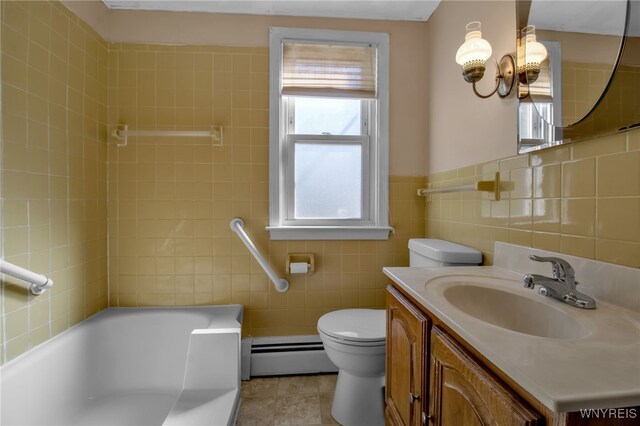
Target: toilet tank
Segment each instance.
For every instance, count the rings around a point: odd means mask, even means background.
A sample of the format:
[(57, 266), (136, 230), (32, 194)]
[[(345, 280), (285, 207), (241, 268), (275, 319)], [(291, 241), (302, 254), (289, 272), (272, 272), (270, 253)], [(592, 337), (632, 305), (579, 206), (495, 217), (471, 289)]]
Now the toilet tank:
[(408, 246), (410, 253), (410, 267), (433, 267), (456, 266), (463, 266), (480, 265), (482, 262), (482, 254), (478, 250), (459, 244), (447, 241), (436, 239), (410, 239)]

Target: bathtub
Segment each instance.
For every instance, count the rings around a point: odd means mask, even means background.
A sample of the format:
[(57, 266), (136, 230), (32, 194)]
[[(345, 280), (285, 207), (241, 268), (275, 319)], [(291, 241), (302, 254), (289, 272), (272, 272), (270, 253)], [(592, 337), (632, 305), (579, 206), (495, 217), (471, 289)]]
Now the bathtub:
[(239, 399), (240, 363), (240, 331), (243, 311), (241, 305), (175, 308), (108, 308), (4, 365), (0, 370), (0, 424), (7, 426), (27, 424), (36, 425), (231, 425), (235, 422)]

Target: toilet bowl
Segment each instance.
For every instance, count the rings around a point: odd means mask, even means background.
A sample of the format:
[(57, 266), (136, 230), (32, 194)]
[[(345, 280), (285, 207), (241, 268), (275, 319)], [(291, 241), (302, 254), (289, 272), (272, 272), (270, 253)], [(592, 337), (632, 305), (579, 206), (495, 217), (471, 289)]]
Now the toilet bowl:
[(318, 331), (328, 357), (338, 367), (339, 371), (331, 412), (334, 419), (344, 426), (367, 426), (384, 425), (384, 384), (386, 344), (386, 319), (384, 310), (362, 309), (345, 309), (324, 314), (318, 321)]

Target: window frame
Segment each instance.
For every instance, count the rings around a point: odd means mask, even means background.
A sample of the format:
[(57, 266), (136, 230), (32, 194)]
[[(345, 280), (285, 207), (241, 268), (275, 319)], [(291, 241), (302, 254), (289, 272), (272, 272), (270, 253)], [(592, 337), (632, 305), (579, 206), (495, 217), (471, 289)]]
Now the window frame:
[[(369, 135), (369, 123), (371, 120), (371, 114), (375, 114), (375, 106), (371, 99), (355, 99), (361, 102), (361, 123), (360, 135)], [(288, 134), (295, 134), (295, 99), (305, 97), (303, 96), (297, 96), (285, 95), (283, 100), (284, 104), (283, 108), (288, 120), (287, 131)], [(331, 98), (331, 95), (326, 97), (322, 99)], [(355, 100), (349, 98), (340, 98), (343, 99)]]
[[(338, 240), (359, 239), (386, 240), (393, 229), (388, 224), (389, 156), (388, 151), (389, 73), (389, 37), (387, 33), (303, 29), (271, 27), (270, 32), (270, 50), (269, 169), (269, 225), (267, 229), (272, 240)], [(377, 95), (375, 99), (364, 99), (366, 114), (362, 119), (366, 124), (361, 136), (356, 136), (363, 145), (363, 173), (366, 177), (367, 190), (363, 190), (363, 200), (369, 212), (366, 218), (363, 204), (363, 220), (333, 219), (320, 220), (292, 219), (294, 196), (292, 180), (295, 172), (293, 154), (295, 140), (312, 140), (317, 141), (348, 140), (354, 136), (324, 135), (298, 135), (293, 133), (292, 104), (286, 95), (282, 95), (282, 62), (283, 44), (286, 40), (315, 43), (368, 44), (375, 46), (377, 51)], [(327, 98), (337, 97), (327, 93)]]
[[(284, 111), (287, 116), (287, 129), (284, 141), (285, 145), (283, 158), (284, 180), (285, 200), (285, 210), (282, 222), (283, 226), (361, 226), (365, 224), (373, 227), (372, 213), (375, 207), (372, 202), (370, 179), (370, 175), (374, 165), (370, 154), (371, 146), (371, 139), (369, 133), (369, 123), (371, 119), (371, 115), (375, 109), (375, 102), (371, 99), (357, 99), (360, 103), (360, 135), (313, 134), (295, 133), (295, 100), (302, 96), (283, 96)], [(296, 141), (305, 141), (322, 143), (343, 142), (347, 144), (359, 144), (362, 148), (362, 200), (361, 205), (362, 219), (295, 219), (295, 190), (294, 186), (295, 174), (295, 145)]]

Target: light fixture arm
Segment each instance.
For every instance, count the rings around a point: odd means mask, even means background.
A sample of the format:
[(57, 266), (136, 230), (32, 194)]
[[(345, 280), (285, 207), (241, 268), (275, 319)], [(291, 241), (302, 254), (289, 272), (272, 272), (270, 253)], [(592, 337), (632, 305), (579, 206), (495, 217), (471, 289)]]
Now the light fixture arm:
[[(495, 87), (493, 91), (487, 95), (483, 95), (478, 92), (476, 86), (476, 82), (472, 82), (473, 91), (475, 95), (483, 99), (486, 99), (492, 96), (498, 91), (502, 77), (503, 76), (497, 75), (496, 76), (495, 80), (496, 82)], [(496, 64), (497, 66), (497, 62), (496, 60)]]
[(506, 54), (501, 59), (499, 63), (496, 60), (496, 66), (497, 70), (495, 79), (496, 83), (494, 90), (487, 95), (483, 95), (478, 92), (476, 86), (476, 82), (472, 83), (474, 93), (479, 97), (485, 99), (491, 97), (497, 92), (500, 97), (503, 98), (509, 96), (513, 87), (515, 70), (515, 61), (512, 55)]

